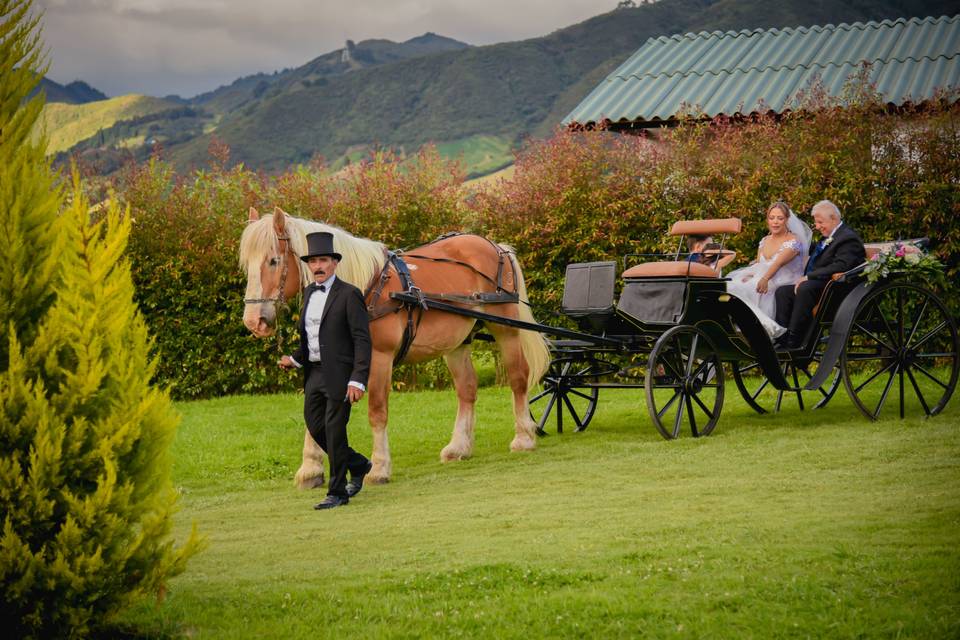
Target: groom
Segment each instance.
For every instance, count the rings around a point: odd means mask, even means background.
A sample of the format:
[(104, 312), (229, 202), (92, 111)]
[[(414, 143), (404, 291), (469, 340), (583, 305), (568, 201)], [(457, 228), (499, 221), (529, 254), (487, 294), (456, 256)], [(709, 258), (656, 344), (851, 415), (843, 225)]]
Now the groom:
[(804, 274), (796, 284), (779, 287), (775, 293), (777, 323), (789, 329), (779, 343), (790, 350), (799, 347), (812, 317), (813, 309), (833, 274), (847, 271), (865, 262), (865, 250), (863, 242), (857, 233), (842, 222), (840, 212), (834, 203), (824, 199), (813, 206), (812, 213), (816, 228), (824, 238), (820, 242), (812, 244)]

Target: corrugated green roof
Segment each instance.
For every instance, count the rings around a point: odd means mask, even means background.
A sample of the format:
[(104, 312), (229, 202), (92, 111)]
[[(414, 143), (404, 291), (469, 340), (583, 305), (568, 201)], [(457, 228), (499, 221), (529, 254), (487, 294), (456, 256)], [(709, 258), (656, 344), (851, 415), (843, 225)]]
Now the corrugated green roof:
[(817, 78), (830, 95), (839, 96), (847, 80), (869, 63), (869, 78), (886, 102), (898, 106), (908, 102), (920, 102), (933, 96), (936, 89), (960, 89), (960, 15), (956, 16), (780, 29), (687, 34), (652, 38), (600, 84), (562, 122), (583, 125), (605, 121), (644, 124), (667, 120), (692, 109), (709, 117), (772, 111), (779, 113), (791, 107), (791, 101)]

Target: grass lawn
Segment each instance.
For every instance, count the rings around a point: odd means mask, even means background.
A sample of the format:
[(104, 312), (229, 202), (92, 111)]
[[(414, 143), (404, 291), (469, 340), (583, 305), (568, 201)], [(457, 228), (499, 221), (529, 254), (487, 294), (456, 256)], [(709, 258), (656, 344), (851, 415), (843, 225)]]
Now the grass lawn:
[[(650, 423), (639, 391), (602, 391), (597, 414), (586, 433), (546, 436), (535, 453), (509, 453), (513, 426), (507, 389), (481, 389), (474, 459), (441, 466), (438, 453), (448, 440), (457, 401), (451, 391), (393, 394), (390, 410), (395, 476), (390, 484), (368, 487), (346, 507), (320, 513), (311, 508), (323, 491), (301, 492), (291, 486), (302, 443), (301, 399), (296, 396), (236, 397), (177, 405), (184, 417), (175, 445), (175, 482), (183, 492), (176, 534), (180, 540), (195, 522), (210, 544), (171, 585), (164, 604), (143, 603), (122, 620), (148, 635), (203, 638), (626, 637), (958, 637), (960, 633), (960, 413), (957, 397), (938, 418), (866, 422), (841, 390), (825, 410), (759, 416), (749, 410), (730, 383), (721, 424), (710, 438), (663, 441)], [(366, 454), (371, 446), (364, 400), (351, 421), (351, 444)]]

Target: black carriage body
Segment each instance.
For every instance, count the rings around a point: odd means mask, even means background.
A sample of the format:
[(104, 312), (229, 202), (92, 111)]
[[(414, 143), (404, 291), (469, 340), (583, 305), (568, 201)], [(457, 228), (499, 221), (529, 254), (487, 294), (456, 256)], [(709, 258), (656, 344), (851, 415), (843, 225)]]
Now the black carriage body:
[[(800, 409), (822, 407), (833, 397), (842, 380), (855, 404), (867, 417), (876, 418), (888, 394), (899, 396), (900, 415), (904, 415), (904, 396), (914, 391), (927, 416), (941, 411), (952, 394), (960, 367), (956, 324), (943, 303), (931, 291), (896, 274), (875, 284), (866, 283), (859, 268), (827, 284), (799, 350), (777, 351), (754, 313), (745, 303), (726, 291), (726, 278), (692, 276), (648, 276), (625, 279), (619, 299), (615, 300), (616, 262), (601, 262), (568, 265), (562, 310), (584, 330), (606, 341), (562, 340), (553, 343), (557, 365), (548, 376), (543, 394), (559, 393), (563, 396), (555, 408), (559, 431), (565, 405), (580, 431), (595, 413), (598, 389), (647, 387), (648, 409), (658, 430), (668, 439), (679, 436), (680, 402), (657, 409), (656, 387), (662, 383), (663, 358), (695, 346), (695, 335), (709, 345), (709, 356), (687, 355), (699, 363), (714, 359), (713, 371), (685, 384), (691, 388), (684, 392), (695, 397), (708, 378), (722, 377), (723, 362), (732, 370), (737, 387), (749, 406), (758, 412), (779, 411), (784, 400), (793, 398)], [(702, 407), (707, 420), (694, 424), (693, 409), (687, 409), (695, 436), (710, 433), (718, 418), (722, 394), (712, 407)], [(876, 378), (883, 388), (878, 406), (867, 407), (861, 391)], [(945, 374), (924, 367), (924, 358), (948, 363)], [(935, 348), (922, 347), (936, 333), (941, 343)], [(676, 407), (674, 424), (661, 418)], [(667, 388), (682, 386), (677, 379), (663, 384)], [(615, 363), (625, 359), (631, 362), (620, 368)], [(891, 308), (884, 312), (878, 300)], [(924, 315), (936, 314), (935, 323)], [(544, 427), (546, 412), (537, 426)]]

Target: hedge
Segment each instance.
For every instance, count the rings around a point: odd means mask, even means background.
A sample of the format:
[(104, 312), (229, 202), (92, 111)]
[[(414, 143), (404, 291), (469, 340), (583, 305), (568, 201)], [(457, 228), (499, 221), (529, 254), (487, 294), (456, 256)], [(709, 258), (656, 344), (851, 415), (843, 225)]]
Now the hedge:
[[(743, 263), (753, 257), (765, 230), (764, 213), (770, 202), (783, 199), (808, 220), (810, 207), (824, 197), (836, 202), (848, 222), (868, 241), (930, 236), (934, 251), (947, 265), (948, 282), (956, 283), (960, 262), (960, 113), (955, 94), (918, 107), (891, 111), (878, 102), (865, 85), (856, 85), (842, 101), (830, 101), (814, 90), (798, 98), (795, 111), (781, 116), (759, 116), (743, 120), (689, 118), (676, 127), (642, 135), (559, 130), (548, 140), (530, 142), (518, 156), (514, 178), (471, 191), (462, 187), (463, 171), (428, 148), (412, 160), (382, 152), (335, 175), (313, 165), (270, 178), (239, 166), (226, 170), (227, 150), (217, 147), (211, 170), (178, 177), (161, 160), (128, 169), (116, 185), (117, 197), (133, 207), (135, 221), (130, 247), (139, 302), (153, 331), (162, 362), (157, 375), (178, 398), (195, 398), (242, 392), (269, 392), (296, 388), (298, 381), (275, 368), (276, 343), (253, 340), (240, 323), (245, 278), (236, 265), (237, 243), (250, 205), (270, 211), (277, 204), (294, 215), (327, 221), (394, 247), (410, 247), (451, 230), (475, 231), (516, 247), (540, 320), (559, 322), (550, 312), (558, 308), (567, 263), (618, 258), (626, 254), (662, 251), (676, 246), (665, 234), (676, 219), (737, 216), (744, 220), (744, 232), (730, 241)], [(426, 368), (428, 385), (446, 384), (441, 363)], [(283, 340), (293, 340), (294, 304), (283, 327)], [(422, 369), (398, 373), (408, 387), (416, 382)], [(954, 284), (947, 295), (953, 309), (959, 306)]]

